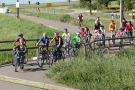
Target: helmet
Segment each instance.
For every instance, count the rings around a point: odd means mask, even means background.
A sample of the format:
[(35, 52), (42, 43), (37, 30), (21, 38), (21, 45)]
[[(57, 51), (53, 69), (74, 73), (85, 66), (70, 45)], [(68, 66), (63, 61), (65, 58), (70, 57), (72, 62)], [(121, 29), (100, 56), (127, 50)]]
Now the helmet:
[(81, 28), (81, 30), (84, 30), (84, 28)]
[(76, 31), (76, 34), (80, 34), (79, 30), (77, 33)]
[(18, 36), (23, 36), (23, 34), (21, 33), (19, 33)]

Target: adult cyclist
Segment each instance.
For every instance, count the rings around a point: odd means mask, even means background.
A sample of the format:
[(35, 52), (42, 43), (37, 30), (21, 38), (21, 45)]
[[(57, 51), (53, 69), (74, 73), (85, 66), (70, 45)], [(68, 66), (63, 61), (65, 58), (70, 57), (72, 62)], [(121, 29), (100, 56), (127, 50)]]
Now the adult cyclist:
[(24, 34), (20, 33), (18, 35), (19, 38), (17, 40), (16, 39), (12, 45), (13, 47), (17, 41), (20, 45), (20, 40), (24, 41), (21, 43), (26, 44), (26, 42), (24, 38), (23, 39), (23, 35)]
[(76, 48), (80, 48), (82, 39), (80, 36), (80, 32), (76, 32), (76, 36), (75, 37), (71, 39), (71, 44), (74, 40), (75, 44), (74, 43), (75, 47)]
[[(61, 38), (58, 34), (58, 32), (55, 32), (54, 35), (53, 39), (51, 40), (49, 46), (51, 46), (51, 44), (54, 40), (55, 42), (55, 46), (56, 52), (55, 50), (55, 55), (57, 55), (57, 52), (60, 56), (61, 54), (61, 50), (60, 50), (63, 44), (62, 36)], [(55, 59), (55, 61), (56, 61), (56, 60)]]
[(37, 47), (40, 43), (41, 41), (44, 48), (45, 47), (46, 54), (48, 62), (49, 64), (49, 57), (48, 50), (49, 42), (49, 38), (48, 38), (46, 33), (43, 33), (43, 38), (42, 36), (36, 45)]

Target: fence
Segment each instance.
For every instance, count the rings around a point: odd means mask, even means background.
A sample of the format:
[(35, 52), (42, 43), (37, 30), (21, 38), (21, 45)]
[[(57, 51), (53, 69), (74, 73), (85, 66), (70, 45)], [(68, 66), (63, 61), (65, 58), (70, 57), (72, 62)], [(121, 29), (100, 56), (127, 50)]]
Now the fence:
[[(135, 43), (132, 43), (127, 41), (124, 39), (128, 39), (128, 40), (132, 38), (130, 37), (124, 37), (122, 38), (113, 38), (105, 39), (95, 40), (89, 43), (90, 44), (85, 44), (85, 49), (84, 53), (86, 56), (89, 51), (93, 51), (101, 49), (103, 49), (107, 48), (107, 53), (110, 54), (110, 48), (113, 48), (118, 47), (120, 51), (124, 46), (135, 46)], [(96, 43), (101, 41), (105, 41), (106, 42), (105, 46), (100, 46), (96, 47)], [(116, 44), (112, 44), (109, 42), (113, 40), (115, 40)], [(135, 37), (132, 37), (133, 40)], [(88, 47), (89, 45), (89, 49)], [(125, 43), (124, 41), (125, 40)]]
[[(91, 42), (84, 45), (84, 55), (87, 56), (87, 54), (91, 52), (91, 51), (100, 50), (107, 49), (107, 54), (110, 54), (110, 50), (111, 52), (110, 48), (114, 48), (118, 47), (120, 51), (124, 46), (135, 46), (135, 43), (131, 43), (123, 40), (128, 39), (132, 38), (130, 37), (124, 37), (122, 38), (111, 38), (107, 39), (97, 40), (91, 41)], [(101, 41), (105, 41), (106, 43), (104, 47), (102, 46), (97, 46), (96, 43)], [(30, 40), (26, 40), (26, 42), (35, 42), (35, 45), (37, 43), (39, 39), (28, 39)], [(7, 49), (0, 49), (0, 52), (13, 51), (13, 49), (11, 48)], [(39, 50), (38, 47), (34, 46), (35, 47), (27, 47), (29, 52), (30, 49), (37, 49), (37, 54)], [(13, 40), (11, 41), (0, 41), (0, 44), (5, 43), (12, 43), (15, 41)], [(115, 44), (111, 43), (111, 40), (115, 40), (116, 43)], [(11, 55), (8, 56), (11, 58)], [(131, 37), (134, 39), (135, 37)], [(52, 39), (51, 37), (50, 39)]]

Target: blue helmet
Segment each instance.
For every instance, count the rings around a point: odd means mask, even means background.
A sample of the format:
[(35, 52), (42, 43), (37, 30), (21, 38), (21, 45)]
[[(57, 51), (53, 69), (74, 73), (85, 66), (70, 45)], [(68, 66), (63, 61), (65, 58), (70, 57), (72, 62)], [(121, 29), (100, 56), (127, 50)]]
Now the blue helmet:
[(21, 33), (19, 33), (18, 36), (23, 36), (23, 34)]
[(79, 30), (77, 33), (76, 31), (76, 34), (80, 34)]

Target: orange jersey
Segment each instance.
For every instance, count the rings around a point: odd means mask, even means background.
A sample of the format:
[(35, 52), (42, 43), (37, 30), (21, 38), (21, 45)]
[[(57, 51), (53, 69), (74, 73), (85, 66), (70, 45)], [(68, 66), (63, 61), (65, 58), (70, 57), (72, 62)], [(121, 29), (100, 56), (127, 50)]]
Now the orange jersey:
[(111, 30), (115, 30), (116, 28), (115, 29), (116, 24), (114, 23), (113, 25), (112, 23), (109, 25), (110, 29)]

